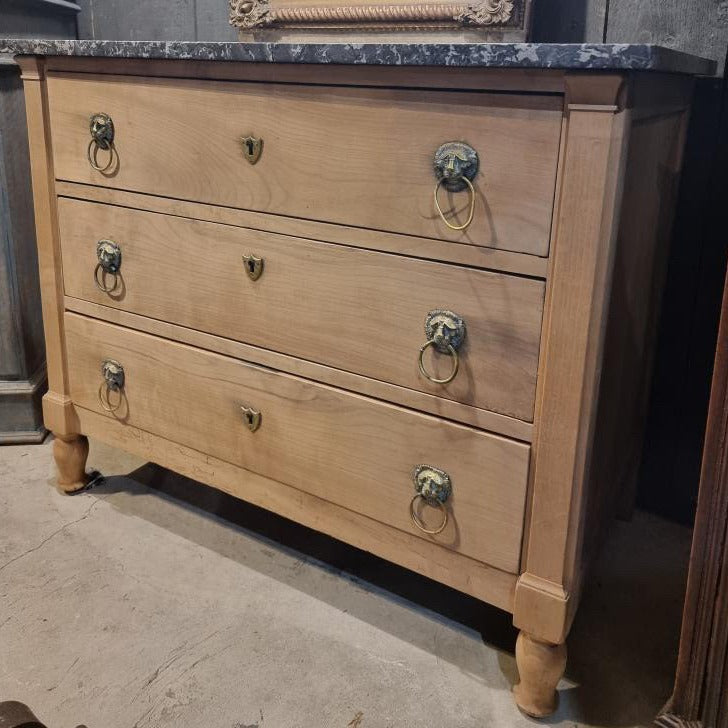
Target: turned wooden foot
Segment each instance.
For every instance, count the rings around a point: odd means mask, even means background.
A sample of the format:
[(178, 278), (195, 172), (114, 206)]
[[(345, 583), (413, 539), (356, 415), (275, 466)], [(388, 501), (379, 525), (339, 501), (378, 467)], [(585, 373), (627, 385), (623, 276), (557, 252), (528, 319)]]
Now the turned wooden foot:
[(514, 688), (514, 697), (519, 708), (528, 715), (539, 718), (552, 714), (556, 709), (558, 703), (557, 684), (565, 672), (567, 653), (565, 644), (553, 645), (536, 640), (524, 632), (520, 632), (516, 644), (516, 659), (521, 681)]
[(77, 435), (69, 437), (56, 435), (53, 445), (53, 453), (58, 472), (57, 483), (58, 490), (64, 493), (71, 493), (85, 487), (88, 481), (85, 469), (89, 448), (86, 436)]

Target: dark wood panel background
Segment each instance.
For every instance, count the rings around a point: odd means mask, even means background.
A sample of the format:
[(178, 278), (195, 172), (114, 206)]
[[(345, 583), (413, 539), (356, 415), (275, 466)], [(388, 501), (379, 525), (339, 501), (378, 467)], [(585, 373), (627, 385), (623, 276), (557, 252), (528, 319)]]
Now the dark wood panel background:
[(718, 75), (722, 75), (728, 32), (728, 5), (722, 0), (534, 0), (533, 39), (546, 42), (616, 42), (654, 43), (708, 57), (719, 62)]
[(690, 564), (675, 688), (666, 710), (655, 724), (661, 728), (681, 728), (693, 725), (709, 728), (728, 728), (728, 278), (725, 286), (706, 437), (698, 506)]
[(651, 392), (651, 403), (637, 500), (640, 506), (686, 524), (693, 520), (697, 498), (702, 452), (726, 258), (728, 235), (728, 208), (726, 201), (728, 186), (728, 126), (725, 82), (717, 79), (702, 79), (697, 84), (677, 214), (670, 251), (669, 266), (658, 336), (658, 348)]

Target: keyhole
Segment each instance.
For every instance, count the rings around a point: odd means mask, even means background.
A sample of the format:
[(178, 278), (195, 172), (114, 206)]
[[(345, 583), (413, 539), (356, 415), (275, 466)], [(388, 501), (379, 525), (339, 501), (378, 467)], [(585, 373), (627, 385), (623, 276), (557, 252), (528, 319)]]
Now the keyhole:
[(255, 265), (254, 261), (250, 260), (247, 263), (249, 271), (252, 275), (255, 271)]
[(246, 415), (245, 415), (248, 426), (251, 426), (253, 421), (252, 414), (250, 413), (246, 413)]
[(246, 144), (249, 156), (252, 156), (254, 152), (254, 146), (253, 141), (249, 139), (250, 140), (246, 140)]

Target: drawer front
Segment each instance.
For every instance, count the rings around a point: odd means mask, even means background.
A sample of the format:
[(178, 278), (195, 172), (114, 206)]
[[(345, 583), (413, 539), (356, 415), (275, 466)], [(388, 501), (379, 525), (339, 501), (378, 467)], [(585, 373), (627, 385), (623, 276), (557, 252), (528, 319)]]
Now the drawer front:
[[(518, 570), (530, 447), (494, 435), (212, 353), (69, 313), (65, 317), (71, 396), (78, 406), (104, 414), (99, 395), (107, 406), (122, 403), (113, 416), (123, 422), (310, 493), (407, 532), (422, 536), (453, 550), (514, 574)], [(412, 470), (422, 463), (446, 470), (452, 480), (452, 494), (445, 507), (449, 516), (444, 532), (429, 537), (412, 524), (409, 508), (414, 492)], [(106, 393), (100, 367), (105, 359), (117, 360), (124, 368), (123, 390)], [(435, 528), (440, 509), (426, 506), (417, 510), (426, 527)], [(244, 422), (242, 405), (260, 412), (259, 428), (252, 432)]]
[[(59, 202), (65, 294), (200, 330), (529, 421), (533, 418), (544, 288), (541, 281), (211, 223), (63, 198)], [(458, 353), (459, 371), (449, 384), (431, 383), (419, 370), (418, 355), (426, 339), (424, 323), (427, 313), (436, 309), (451, 310), (465, 320), (466, 338)], [(110, 237), (119, 246), (122, 258), (117, 287), (110, 293), (101, 292), (94, 282), (97, 240)], [(429, 347), (422, 356), (425, 371), (438, 380), (448, 377), (455, 363), (452, 356)], [(260, 277), (253, 281), (244, 260), (250, 254), (262, 260)], [(105, 287), (113, 287), (113, 276), (109, 276)]]
[[(548, 96), (224, 82), (117, 77), (49, 75), (48, 85), (55, 169), (57, 178), (214, 204), (542, 255), (548, 251), (562, 113), (562, 98)], [(433, 153), (447, 141), (467, 141), (479, 154), (480, 172), (474, 181), (475, 207), (473, 223), (464, 231), (449, 230), (435, 210)], [(94, 171), (87, 158), (90, 116), (101, 111), (113, 119), (116, 157), (106, 173)], [(464, 224), (469, 210), (469, 192), (440, 192), (440, 205), (453, 224)], [(244, 158), (242, 140), (250, 135), (262, 140), (260, 157), (253, 165)], [(106, 165), (106, 152), (100, 151), (97, 161)]]

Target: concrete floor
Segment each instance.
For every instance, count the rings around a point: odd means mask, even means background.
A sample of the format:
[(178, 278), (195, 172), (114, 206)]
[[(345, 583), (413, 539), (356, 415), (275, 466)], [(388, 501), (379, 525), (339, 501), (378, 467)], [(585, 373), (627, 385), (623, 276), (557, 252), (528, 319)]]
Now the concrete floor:
[[(86, 493), (66, 498), (49, 486), (53, 471), (51, 445), (0, 447), (0, 698), (25, 701), (50, 728), (141, 728), (172, 725), (176, 728), (505, 728), (536, 725), (515, 709), (509, 693), (516, 674), (513, 652), (515, 637), (508, 615), (391, 565), (95, 442), (89, 464), (112, 477)], [(586, 595), (570, 640), (570, 660), (558, 714), (545, 723), (555, 726), (608, 726), (616, 728), (647, 725), (670, 694), (690, 538), (688, 530), (639, 513), (631, 524), (618, 523)]]

